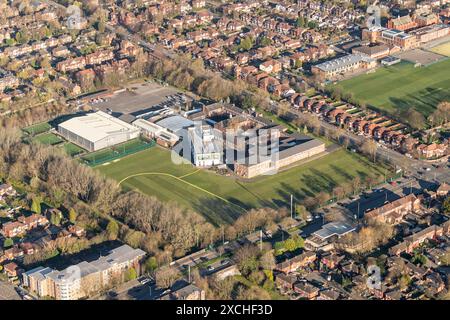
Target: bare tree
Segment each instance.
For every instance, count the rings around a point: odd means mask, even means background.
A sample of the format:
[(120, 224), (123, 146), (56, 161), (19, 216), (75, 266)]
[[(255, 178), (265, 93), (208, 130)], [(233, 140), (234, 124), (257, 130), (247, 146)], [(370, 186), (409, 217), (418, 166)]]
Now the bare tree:
[(178, 270), (178, 269), (171, 267), (164, 267), (166, 268), (161, 268), (156, 271), (155, 276), (157, 286), (161, 288), (168, 288), (172, 286), (175, 282), (175, 281), (181, 277), (181, 275)]

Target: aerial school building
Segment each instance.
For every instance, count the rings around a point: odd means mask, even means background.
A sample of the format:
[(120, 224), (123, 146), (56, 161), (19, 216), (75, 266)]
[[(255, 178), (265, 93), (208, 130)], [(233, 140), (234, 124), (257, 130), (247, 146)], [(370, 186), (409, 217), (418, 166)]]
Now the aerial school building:
[(376, 60), (369, 57), (369, 56), (361, 54), (351, 54), (349, 55), (343, 56), (332, 60), (321, 63), (312, 67), (311, 70), (313, 74), (317, 75), (321, 79), (331, 79), (343, 74), (354, 72), (359, 70), (370, 69), (376, 67)]

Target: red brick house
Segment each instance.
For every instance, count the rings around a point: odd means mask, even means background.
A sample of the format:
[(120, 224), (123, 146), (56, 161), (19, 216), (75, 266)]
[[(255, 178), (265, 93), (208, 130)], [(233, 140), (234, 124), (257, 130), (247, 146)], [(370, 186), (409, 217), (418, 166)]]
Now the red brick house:
[(301, 254), (290, 259), (288, 259), (283, 262), (277, 264), (275, 268), (277, 270), (287, 274), (288, 273), (292, 272), (313, 262), (316, 260), (316, 255), (314, 252), (308, 251)]
[(300, 296), (309, 300), (311, 300), (315, 298), (319, 295), (319, 288), (318, 288), (307, 282), (299, 282), (294, 284), (293, 288), (295, 292), (297, 292)]

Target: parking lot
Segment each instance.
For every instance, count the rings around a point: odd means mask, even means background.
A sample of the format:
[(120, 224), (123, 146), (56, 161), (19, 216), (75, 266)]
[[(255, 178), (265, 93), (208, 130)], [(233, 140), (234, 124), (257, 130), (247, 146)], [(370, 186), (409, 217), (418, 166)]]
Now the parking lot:
[(165, 102), (169, 102), (167, 97), (180, 93), (175, 88), (167, 86), (163, 86), (154, 82), (145, 82), (143, 83), (131, 85), (113, 94), (113, 96), (92, 101), (90, 104), (93, 107), (106, 112), (110, 112), (126, 114), (136, 113), (135, 112), (153, 107), (159, 104), (163, 105)]

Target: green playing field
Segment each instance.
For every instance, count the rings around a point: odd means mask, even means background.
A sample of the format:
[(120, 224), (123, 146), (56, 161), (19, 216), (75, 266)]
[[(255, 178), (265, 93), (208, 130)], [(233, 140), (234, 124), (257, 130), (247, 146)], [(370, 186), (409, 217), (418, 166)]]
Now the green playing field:
[(64, 141), (62, 138), (52, 133), (43, 133), (45, 134), (41, 134), (34, 137), (33, 140), (34, 141), (40, 142), (40, 143), (48, 145), (54, 145)]
[(363, 179), (368, 176), (380, 178), (384, 173), (384, 169), (376, 167), (365, 159), (354, 154), (341, 150), (271, 176), (263, 176), (253, 181), (243, 182), (231, 177), (222, 176), (206, 170), (196, 168), (189, 164), (175, 165), (171, 160), (170, 152), (159, 147), (155, 147), (137, 153), (108, 164), (95, 167), (107, 176), (120, 181), (122, 186), (128, 189), (135, 188), (146, 194), (155, 196), (164, 201), (175, 201), (181, 205), (199, 212), (210, 221), (216, 224), (229, 223), (234, 220), (246, 209), (264, 206), (279, 207), (288, 205), (291, 193), (299, 201), (306, 196), (312, 196), (322, 191), (330, 192), (336, 186), (345, 182), (349, 182), (358, 176)]
[(41, 123), (30, 126), (23, 129), (25, 132), (31, 135), (35, 135), (49, 131), (52, 128), (50, 124), (46, 122), (45, 123)]
[(412, 107), (426, 116), (433, 112), (439, 102), (444, 101), (450, 101), (450, 59), (449, 59), (426, 66), (415, 68), (412, 63), (404, 62), (388, 67), (379, 68), (376, 72), (355, 77), (341, 82), (336, 85), (342, 88), (344, 92), (349, 92), (353, 94), (355, 98), (375, 108), (392, 114), (396, 114), (400, 111)]

